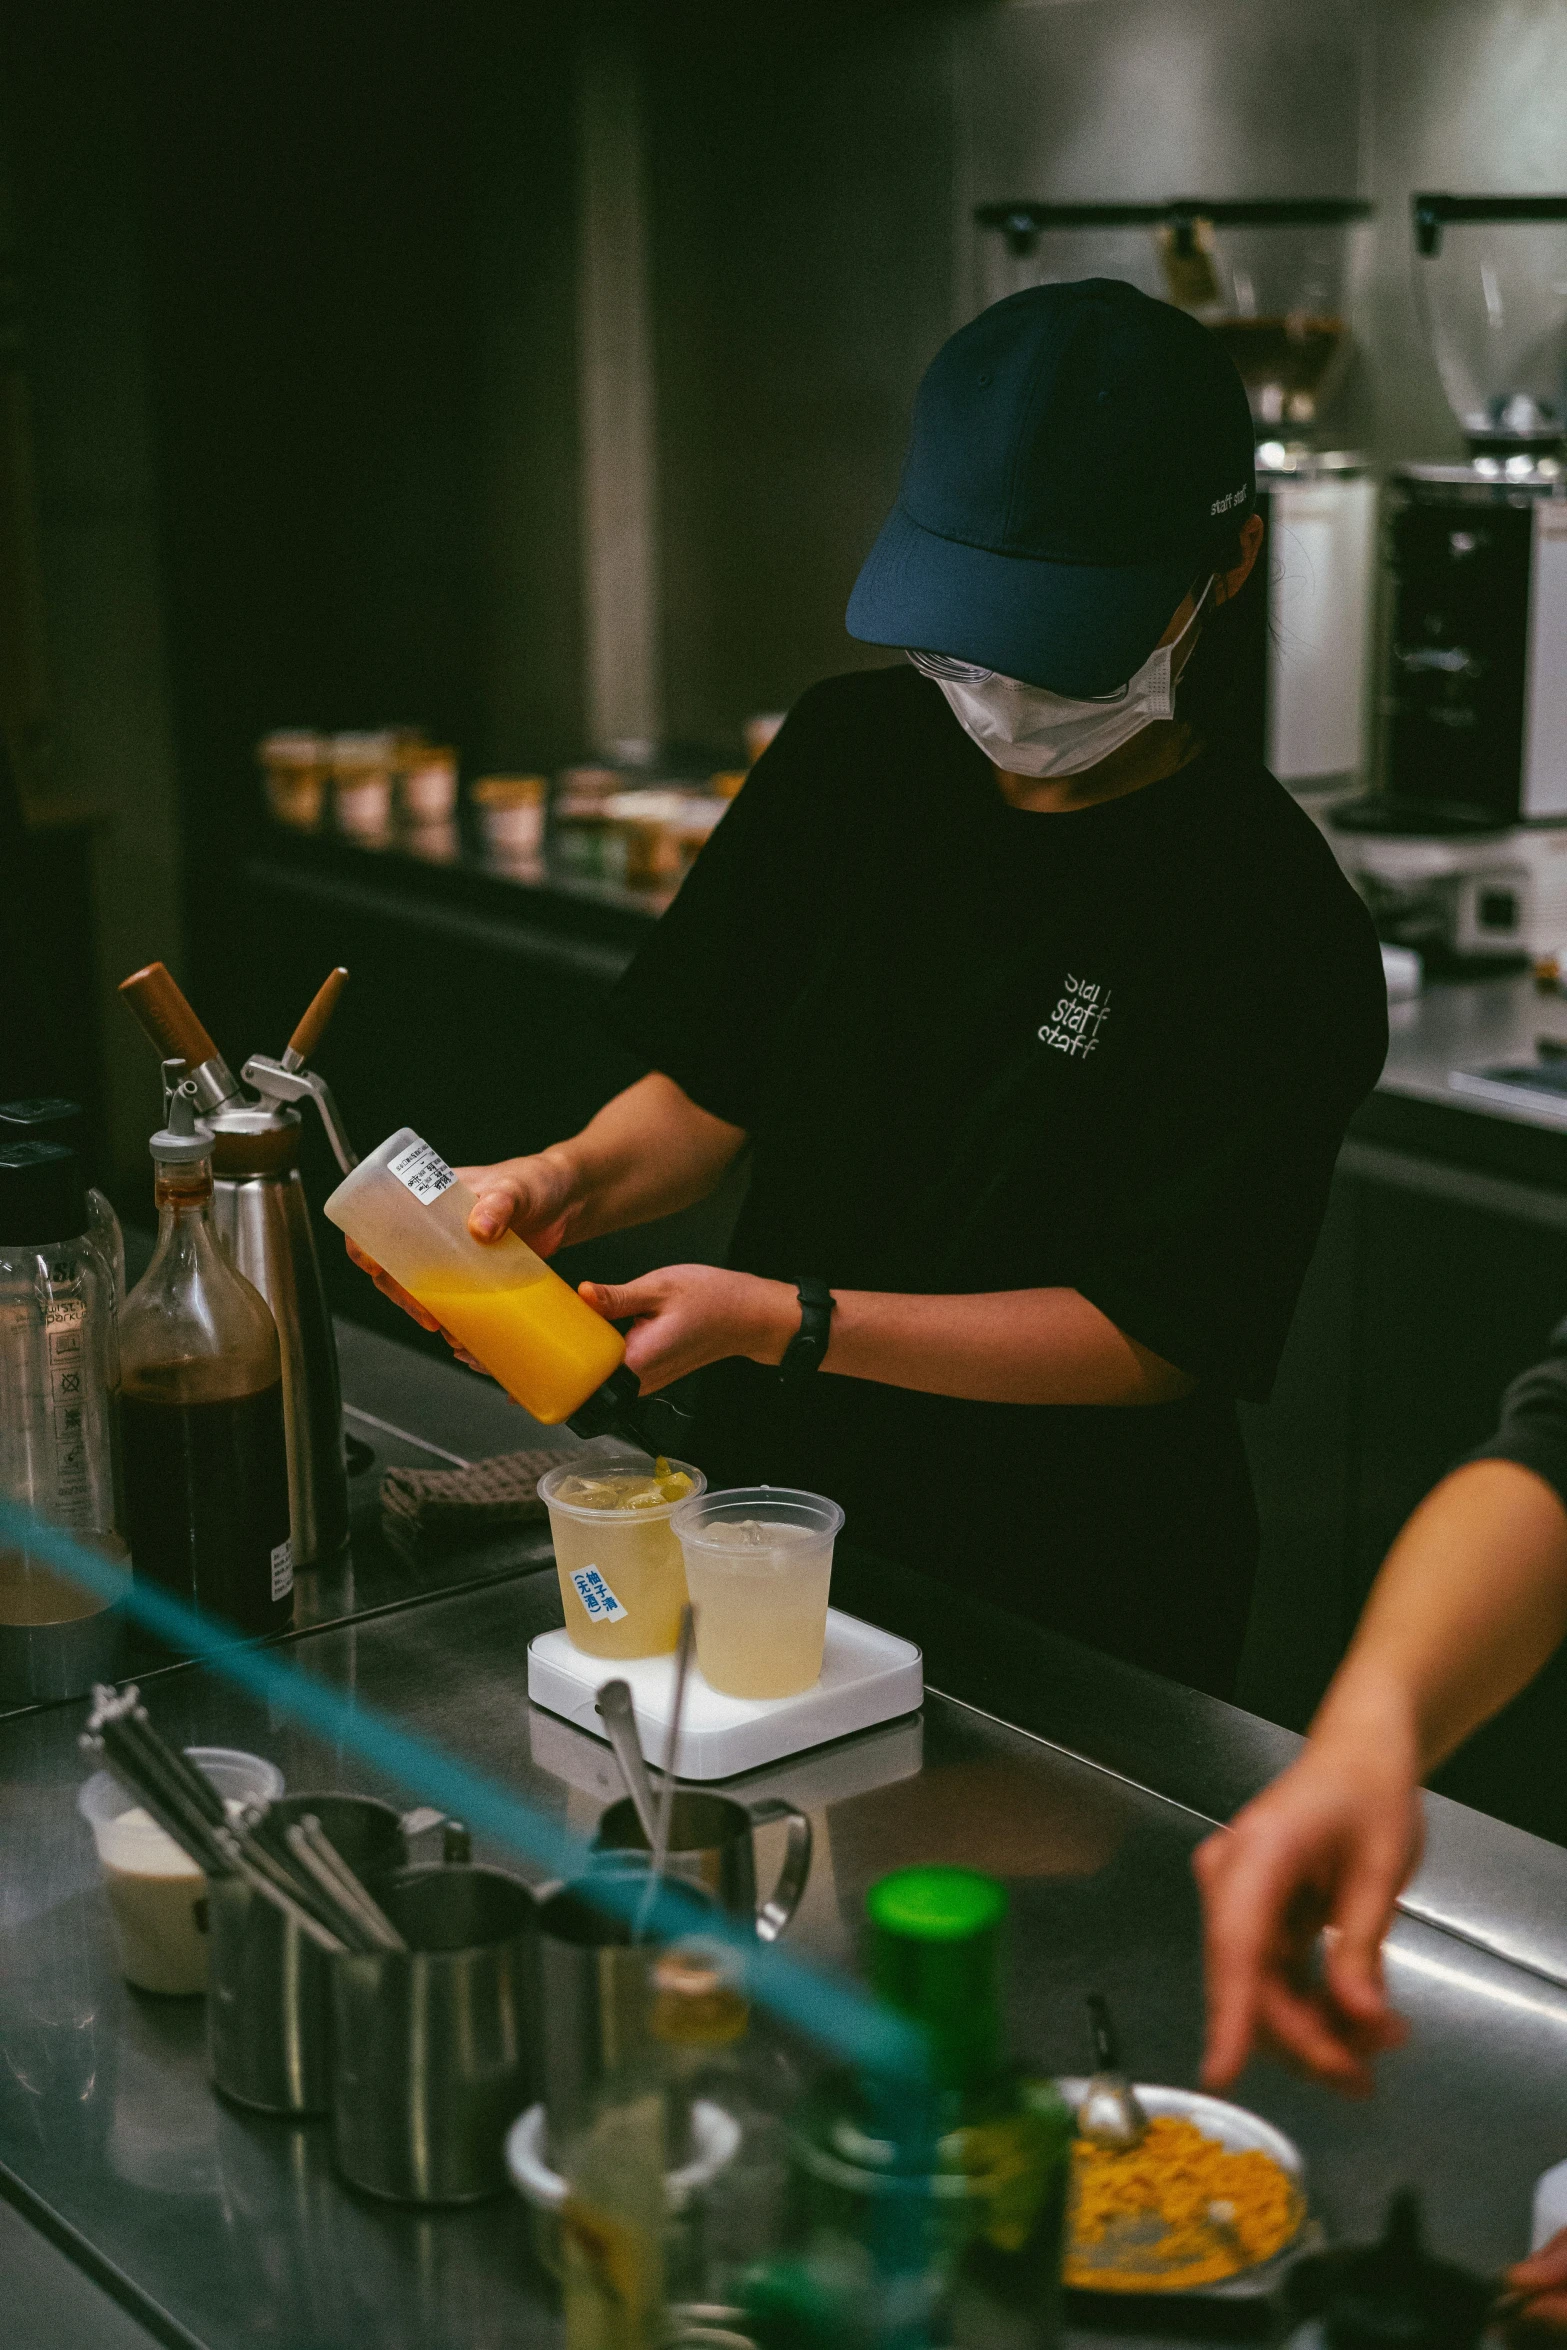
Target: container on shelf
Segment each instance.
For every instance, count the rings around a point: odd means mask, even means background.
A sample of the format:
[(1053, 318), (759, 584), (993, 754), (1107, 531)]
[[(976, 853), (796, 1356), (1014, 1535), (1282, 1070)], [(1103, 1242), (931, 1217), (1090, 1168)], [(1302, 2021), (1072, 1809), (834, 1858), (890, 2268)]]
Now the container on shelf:
[(264, 735), (257, 749), (267, 807), (277, 820), (301, 830), (318, 830), (323, 818), (330, 765), (328, 742), (310, 730), (282, 729)]
[(408, 826), (423, 828), (450, 822), (456, 814), (458, 795), (458, 758), (455, 748), (407, 740), (403, 747), (399, 769), (398, 795), (402, 819)]
[(478, 816), (480, 832), (487, 846), (513, 859), (542, 856), (547, 792), (546, 778), (538, 774), (485, 776), (473, 785), (471, 797)]
[(330, 738), (330, 760), (335, 824), (340, 832), (358, 839), (380, 839), (389, 835), (393, 804), (393, 783), (398, 748), (396, 737), (390, 730), (340, 732)]

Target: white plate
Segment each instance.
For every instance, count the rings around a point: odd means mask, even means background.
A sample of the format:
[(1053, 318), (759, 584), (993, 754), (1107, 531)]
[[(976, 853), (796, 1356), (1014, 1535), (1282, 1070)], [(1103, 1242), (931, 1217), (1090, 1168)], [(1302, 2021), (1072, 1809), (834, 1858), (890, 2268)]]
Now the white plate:
[[(1301, 2194), (1301, 2223), (1292, 2237), (1271, 2257), (1218, 2282), (1184, 2287), (1145, 2287), (1144, 2292), (1165, 2300), (1206, 2295), (1227, 2299), (1248, 2299), (1270, 2292), (1284, 2263), (1314, 2243), (1316, 2231), (1307, 2218), (1305, 2198), (1305, 2162), (1297, 2145), (1279, 2129), (1248, 2109), (1200, 2092), (1154, 2084), (1136, 2083), (1136, 2095), (1148, 2116), (1168, 2116), (1188, 2121), (1231, 2152), (1259, 2151), (1269, 2156), (1296, 2184)], [(1062, 2096), (1074, 2112), (1087, 2092), (1087, 2077), (1069, 2077), (1057, 2082)], [(1121, 2291), (1133, 2295), (1139, 2288), (1129, 2282)]]

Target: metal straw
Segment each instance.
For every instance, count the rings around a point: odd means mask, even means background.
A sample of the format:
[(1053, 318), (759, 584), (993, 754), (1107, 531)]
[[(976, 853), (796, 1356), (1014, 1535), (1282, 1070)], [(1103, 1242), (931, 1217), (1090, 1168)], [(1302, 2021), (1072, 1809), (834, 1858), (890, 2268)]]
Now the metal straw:
[(638, 1922), (639, 1935), (667, 1868), (672, 1810), (677, 1786), (677, 1763), (689, 1669), (694, 1646), (694, 1608), (689, 1602), (682, 1607), (676, 1652), (673, 1703), (650, 1862), (648, 1891)]
[(332, 1909), (334, 1926), (367, 1947), (405, 1953), (408, 1945), (327, 1837), (316, 1814), (307, 1814), (302, 1821), (286, 1827), (283, 1838), (292, 1857), (311, 1879)]
[(624, 1679), (614, 1679), (602, 1685), (595, 1704), (651, 1852), (657, 1836), (656, 1798), (641, 1749), (630, 1686)]
[(250, 1840), (248, 1849), (233, 1829), (215, 1831), (216, 1840), (228, 1859), (233, 1873), (241, 1877), (254, 1893), (270, 1902), (295, 1928), (327, 1956), (347, 1956), (350, 1946), (294, 1896), (285, 1872), (255, 1839)]

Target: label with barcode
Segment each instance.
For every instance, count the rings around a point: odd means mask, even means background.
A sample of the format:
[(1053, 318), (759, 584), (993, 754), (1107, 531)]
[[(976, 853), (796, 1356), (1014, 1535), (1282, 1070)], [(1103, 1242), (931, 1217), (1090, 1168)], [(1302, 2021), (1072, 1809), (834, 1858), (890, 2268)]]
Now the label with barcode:
[(292, 1542), (290, 1537), (275, 1546), (270, 1552), (271, 1576), (271, 1595), (274, 1602), (280, 1601), (292, 1591), (294, 1580)]
[(417, 1139), (387, 1162), (387, 1170), (422, 1204), (430, 1204), (444, 1193), (456, 1180), (452, 1170), (427, 1143)]
[(628, 1613), (594, 1564), (571, 1572), (570, 1579), (591, 1623), (607, 1623), (624, 1619)]

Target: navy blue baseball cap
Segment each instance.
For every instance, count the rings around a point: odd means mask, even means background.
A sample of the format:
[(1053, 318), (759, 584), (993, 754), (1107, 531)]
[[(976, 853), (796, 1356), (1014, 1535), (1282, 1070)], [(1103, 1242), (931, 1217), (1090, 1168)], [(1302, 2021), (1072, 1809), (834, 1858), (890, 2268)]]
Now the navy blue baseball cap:
[(857, 579), (847, 610), (847, 630), (861, 641), (939, 652), (1075, 698), (1111, 693), (1127, 681), (1157, 645), (1180, 602), (1255, 503), (1254, 425), (1239, 374), (1218, 341), (1189, 315), (1118, 280), (1092, 279), (1029, 288), (990, 307), (942, 346), (920, 384), (898, 499)]

